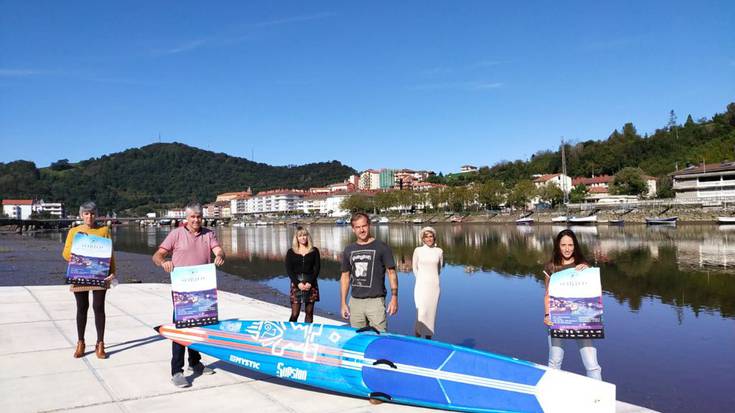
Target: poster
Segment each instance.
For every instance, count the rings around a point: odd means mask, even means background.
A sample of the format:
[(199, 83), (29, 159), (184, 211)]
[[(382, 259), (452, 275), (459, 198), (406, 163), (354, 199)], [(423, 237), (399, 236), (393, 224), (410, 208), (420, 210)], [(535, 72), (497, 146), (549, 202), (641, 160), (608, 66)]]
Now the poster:
[(579, 272), (573, 268), (553, 273), (549, 282), (549, 309), (551, 325), (551, 336), (557, 338), (586, 338), (595, 339), (604, 338), (602, 293), (599, 268), (591, 267)]
[(176, 267), (171, 273), (172, 297), (174, 308), (174, 321), (177, 328), (181, 328), (216, 324), (218, 319), (216, 273), (215, 264), (207, 264), (203, 265)]
[(106, 286), (104, 279), (109, 275), (112, 252), (112, 240), (108, 238), (78, 232), (74, 236), (72, 243), (71, 254), (66, 273), (66, 283), (85, 286)]

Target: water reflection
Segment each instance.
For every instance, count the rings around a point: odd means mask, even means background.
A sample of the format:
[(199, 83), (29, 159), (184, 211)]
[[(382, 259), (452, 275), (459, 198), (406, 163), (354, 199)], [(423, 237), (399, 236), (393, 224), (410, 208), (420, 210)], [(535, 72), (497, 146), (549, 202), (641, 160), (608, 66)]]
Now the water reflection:
[[(571, 226), (577, 235), (589, 260), (602, 268), (603, 289), (635, 310), (639, 309), (642, 298), (650, 296), (658, 297), (664, 302), (679, 306), (690, 306), (696, 313), (703, 309), (717, 310), (725, 317), (735, 317), (735, 278), (732, 273), (735, 262), (735, 226), (690, 226)], [(540, 267), (548, 259), (553, 246), (553, 237), (565, 226), (498, 226), (476, 225), (437, 225), (438, 242), (443, 249), (446, 264), (461, 266), (467, 275), (493, 273), (506, 277), (533, 277), (541, 281)], [(230, 258), (225, 270), (248, 278), (265, 280), (284, 275), (283, 258), (291, 244), (294, 226), (270, 227), (228, 227), (216, 228), (223, 247)], [(319, 247), (324, 263), (323, 278), (335, 280), (339, 278), (339, 261), (343, 248), (354, 239), (350, 228), (341, 226), (315, 226), (310, 228), (315, 245)], [(418, 244), (419, 226), (375, 226), (374, 235), (392, 245), (399, 272), (411, 273), (412, 251)], [(116, 248), (133, 251), (151, 253), (168, 232), (168, 228), (150, 228), (120, 227), (115, 232)]]

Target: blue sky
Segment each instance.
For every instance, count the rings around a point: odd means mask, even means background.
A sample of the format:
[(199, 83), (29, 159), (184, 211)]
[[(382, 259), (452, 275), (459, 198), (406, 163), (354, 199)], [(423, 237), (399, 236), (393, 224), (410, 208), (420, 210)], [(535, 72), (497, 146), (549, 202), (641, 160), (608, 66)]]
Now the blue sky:
[(190, 2), (186, 1), (65, 2), (0, 0), (0, 163), (23, 158), (44, 166), (61, 158), (77, 161), (159, 141), (177, 141), (199, 147), (277, 165), (339, 160), (359, 170), (374, 167), (404, 167), (453, 173), (463, 164), (490, 165), (502, 160), (526, 159), (537, 150), (556, 148), (562, 135), (568, 140), (602, 139), (627, 122), (633, 122), (642, 135), (665, 125), (672, 108), (682, 123), (690, 112), (695, 119), (722, 111), (735, 97), (735, 1), (624, 1), (604, 2), (396, 1), (347, 2), (307, 1)]

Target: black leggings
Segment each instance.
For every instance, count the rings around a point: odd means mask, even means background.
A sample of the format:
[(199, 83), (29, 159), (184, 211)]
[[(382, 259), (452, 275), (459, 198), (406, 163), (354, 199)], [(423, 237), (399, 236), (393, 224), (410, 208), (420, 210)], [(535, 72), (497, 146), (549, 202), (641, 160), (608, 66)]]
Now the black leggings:
[[(105, 302), (106, 290), (92, 290), (93, 300), (93, 309), (95, 317), (95, 325), (97, 333), (97, 342), (104, 342), (105, 318)], [(86, 290), (81, 292), (74, 292), (77, 308), (76, 322), (77, 326), (78, 340), (84, 340), (87, 318), (87, 314), (89, 307), (89, 295)]]
[[(313, 323), (313, 318), (314, 308), (315, 302), (309, 302), (305, 304), (305, 321), (303, 322), (309, 323)], [(293, 322), (297, 321), (299, 316), (301, 307), (301, 302), (293, 303), (291, 305), (292, 312), (289, 321)]]

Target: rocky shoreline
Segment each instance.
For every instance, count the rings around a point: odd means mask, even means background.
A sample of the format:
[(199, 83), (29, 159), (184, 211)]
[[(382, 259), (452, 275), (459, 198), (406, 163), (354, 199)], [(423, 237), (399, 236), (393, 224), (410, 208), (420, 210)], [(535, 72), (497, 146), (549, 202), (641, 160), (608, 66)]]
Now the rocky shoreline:
[[(735, 216), (735, 205), (694, 206), (688, 205), (669, 206), (663, 205), (616, 206), (592, 207), (584, 210), (572, 209), (567, 211), (555, 210), (548, 210), (540, 212), (525, 212), (520, 210), (509, 212), (484, 212), (448, 213), (442, 212), (406, 214), (379, 214), (375, 216), (386, 217), (390, 224), (480, 223), (493, 224), (514, 224), (517, 219), (526, 216), (534, 218), (534, 223), (543, 224), (560, 224), (551, 220), (563, 216), (570, 216), (583, 217), (596, 214), (598, 224), (605, 224), (610, 221), (619, 220), (632, 224), (646, 224), (646, 218), (657, 218), (678, 217), (678, 224), (716, 224), (720, 216)], [(299, 218), (262, 218), (257, 221), (252, 220), (245, 223), (249, 225), (262, 224), (274, 225), (290, 225), (294, 224), (309, 225), (336, 225), (338, 218), (322, 217), (317, 218), (307, 217)], [(341, 223), (349, 225), (349, 217), (342, 219)]]

